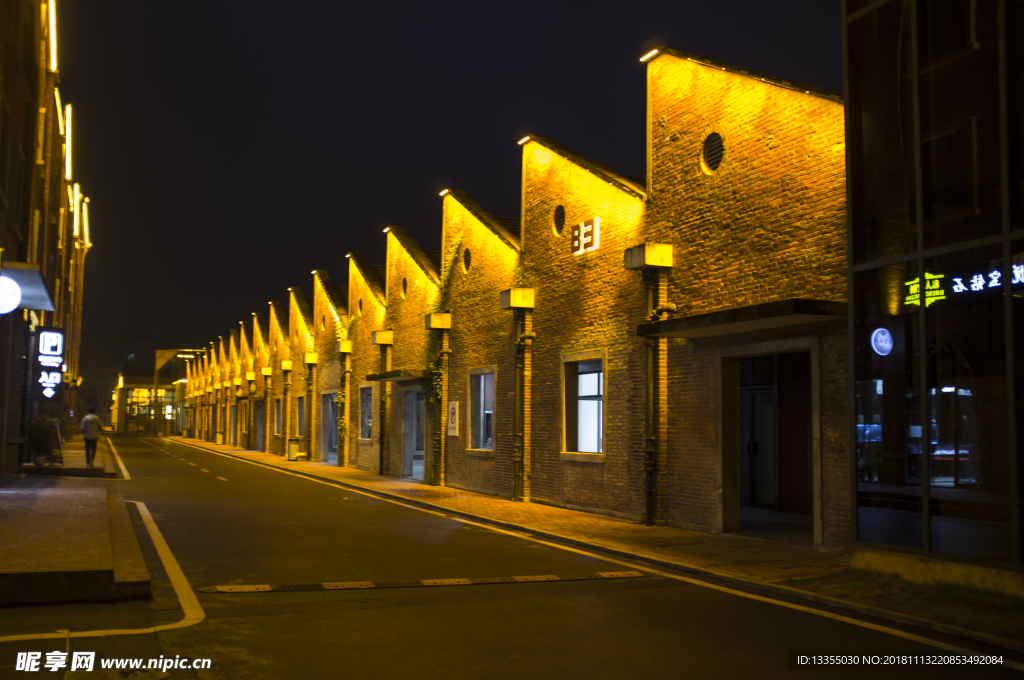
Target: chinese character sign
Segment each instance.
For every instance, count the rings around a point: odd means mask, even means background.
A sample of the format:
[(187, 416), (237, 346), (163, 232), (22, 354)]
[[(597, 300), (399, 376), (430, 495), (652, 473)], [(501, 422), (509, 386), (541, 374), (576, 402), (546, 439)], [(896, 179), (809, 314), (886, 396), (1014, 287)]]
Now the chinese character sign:
[(45, 399), (52, 399), (58, 394), (58, 389), (62, 383), (64, 370), (64, 334), (60, 329), (48, 328), (40, 328), (38, 335), (36, 357), (36, 366), (34, 374), (34, 381), (40, 386), (39, 390)]
[(600, 217), (595, 217), (580, 224), (573, 226), (570, 250), (574, 255), (578, 255), (598, 249), (599, 243)]

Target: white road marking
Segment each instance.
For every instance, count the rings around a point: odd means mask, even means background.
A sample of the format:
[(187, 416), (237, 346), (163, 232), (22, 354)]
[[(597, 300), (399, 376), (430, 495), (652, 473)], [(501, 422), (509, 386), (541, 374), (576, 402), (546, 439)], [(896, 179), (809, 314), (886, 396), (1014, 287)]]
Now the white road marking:
[[(972, 655), (977, 653), (969, 649), (884, 626), (825, 611), (749, 593), (683, 576), (643, 565), (639, 565), (580, 549), (561, 545), (511, 531), (459, 518), (451, 517), (450, 519), (558, 549), (588, 556), (607, 562), (635, 568), (640, 567), (643, 571), (725, 593), (843, 622), (960, 654)], [(367, 496), (393, 504), (436, 515), (447, 516), (443, 513), (421, 508), (353, 489), (344, 485), (310, 477), (253, 461), (249, 461), (184, 442), (174, 442), (270, 470)], [(1024, 664), (1006, 660), (1004, 665), (1024, 673)]]
[(229, 481), (228, 479), (221, 477), (215, 477), (218, 479), (224, 481)]
[(200, 468), (201, 471), (205, 473), (209, 473), (209, 471), (205, 469)]
[(145, 628), (80, 631), (61, 631), (50, 633), (17, 635), (0, 637), (0, 642), (42, 639), (102, 637), (121, 635), (132, 635), (156, 633), (161, 631), (182, 628), (194, 625), (205, 619), (205, 614), (195, 594), (145, 504), (140, 501), (127, 501), (136, 505), (154, 544), (164, 568), (171, 582), (185, 616), (178, 622)]
[(119, 456), (110, 438), (111, 437), (106, 437), (107, 442), (113, 454), (121, 472), (123, 476), (124, 480), (131, 480), (131, 477), (128, 472), (125, 466)]

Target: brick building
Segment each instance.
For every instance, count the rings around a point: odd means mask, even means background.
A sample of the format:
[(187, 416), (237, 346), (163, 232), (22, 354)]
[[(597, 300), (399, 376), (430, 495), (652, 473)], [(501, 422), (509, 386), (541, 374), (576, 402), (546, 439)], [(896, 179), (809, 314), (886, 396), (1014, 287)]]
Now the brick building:
[[(76, 399), (80, 378), (81, 311), (86, 256), (91, 246), (88, 199), (76, 179), (73, 162), (73, 108), (60, 99), (56, 1), (15, 0), (0, 7), (0, 270), (0, 278), (20, 286), (20, 301), (0, 319), (0, 472), (15, 472), (20, 463), (29, 461), (28, 425), (40, 412), (60, 412), (78, 417)], [(41, 364), (36, 358), (41, 352), (60, 360)]]
[[(442, 191), (442, 240), (439, 251), (424, 250), (399, 226), (386, 229), (386, 263), (379, 267), (350, 252), (347, 286), (335, 286), (324, 271), (315, 271), (312, 303), (292, 287), (287, 308), (271, 303), (265, 353), (252, 364), (270, 372), (265, 403), (275, 426), (259, 447), (284, 456), (289, 438), (312, 459), (505, 497), (714, 532), (737, 531), (834, 550), (849, 541), (850, 476), (847, 413), (845, 172), (843, 108), (839, 96), (661, 47), (645, 57), (648, 82), (647, 177), (623, 176), (547, 138), (532, 134), (522, 140), (522, 213), (511, 217), (494, 216), (460, 190)], [(198, 361), (189, 391), (202, 404), (227, 371)], [(264, 337), (254, 314), (252, 337)]]

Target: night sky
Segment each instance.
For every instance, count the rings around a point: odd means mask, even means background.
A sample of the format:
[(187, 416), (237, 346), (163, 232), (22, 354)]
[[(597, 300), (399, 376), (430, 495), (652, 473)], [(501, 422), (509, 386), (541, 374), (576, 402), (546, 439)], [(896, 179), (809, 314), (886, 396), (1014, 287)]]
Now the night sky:
[(384, 225), (403, 225), (424, 249), (440, 249), (441, 188), (461, 188), (495, 215), (518, 215), (521, 169), (518, 139), (529, 132), (545, 135), (620, 173), (644, 175), (645, 68), (637, 59), (654, 45), (661, 44), (841, 93), (840, 1), (678, 0), (674, 2), (468, 3), (464, 5), (326, 2), (276, 3), (230, 0), (197, 3), (111, 0), (58, 4), (62, 96), (75, 106), (75, 176), (89, 196), (93, 248), (87, 259), (83, 324), (85, 331), (154, 334), (189, 331), (220, 335), (296, 286), (312, 295), (312, 269), (324, 269), (339, 283), (347, 278), (346, 251), (362, 251), (372, 262), (384, 262)]

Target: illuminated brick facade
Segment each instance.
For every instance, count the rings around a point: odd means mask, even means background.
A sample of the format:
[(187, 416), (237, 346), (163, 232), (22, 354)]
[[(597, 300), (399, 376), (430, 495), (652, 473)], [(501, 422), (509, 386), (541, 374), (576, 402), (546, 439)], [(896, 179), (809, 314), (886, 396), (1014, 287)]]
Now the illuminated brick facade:
[[(522, 150), (522, 215), (494, 217), (460, 190), (444, 191), (440, 251), (425, 251), (400, 227), (389, 227), (385, 266), (372, 266), (358, 253), (350, 254), (347, 286), (333, 286), (324, 272), (314, 272), (314, 294), (311, 307), (296, 287), (291, 290), (287, 320), (272, 304), (267, 335), (273, 373), (267, 407), (282, 398), (289, 432), (269, 437), (269, 451), (283, 455), (285, 437), (296, 434), (296, 398), (306, 395), (304, 353), (315, 352), (313, 403), (305, 405), (313, 434), (311, 459), (509, 498), (591, 511), (660, 524), (733, 532), (743, 526), (737, 432), (742, 415), (740, 382), (753, 357), (775, 366), (775, 390), (788, 390), (789, 373), (807, 376), (796, 427), (808, 435), (794, 478), (779, 481), (777, 512), (785, 484), (804, 485), (808, 535), (821, 548), (836, 548), (849, 540), (849, 463), (848, 456), (845, 324), (845, 186), (843, 108), (836, 96), (663, 49), (648, 64), (648, 168), (646, 177), (623, 177), (557, 143), (533, 134), (520, 142)], [(335, 401), (344, 424), (336, 455), (328, 451), (324, 395), (344, 394)], [(281, 360), (293, 361), (288, 397), (285, 399)], [(624, 258), (624, 253), (667, 253), (668, 260)], [(458, 424), (449, 431), (448, 406), (458, 404)], [(748, 504), (754, 508), (757, 489), (753, 480)]]

